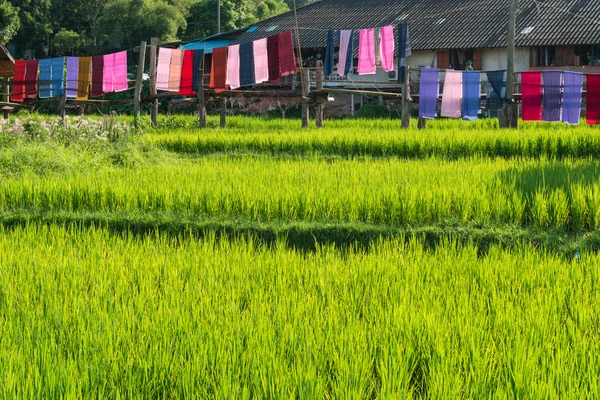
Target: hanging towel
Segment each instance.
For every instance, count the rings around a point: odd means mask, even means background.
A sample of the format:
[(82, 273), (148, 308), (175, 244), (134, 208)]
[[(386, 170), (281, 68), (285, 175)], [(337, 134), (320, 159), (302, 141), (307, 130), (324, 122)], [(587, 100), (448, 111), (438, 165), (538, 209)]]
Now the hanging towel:
[(37, 86), (38, 74), (39, 60), (28, 60), (27, 62), (25, 80), (25, 85), (26, 97), (35, 99), (37, 96), (38, 84)]
[(404, 83), (406, 76), (406, 58), (412, 55), (412, 53), (408, 25), (406, 24), (399, 24), (398, 27), (398, 83)]
[(280, 73), (282, 77), (287, 75), (294, 74), (297, 72), (296, 60), (294, 51), (294, 47), (292, 35), (292, 30), (288, 30), (278, 34), (278, 46), (280, 66)]
[(586, 74), (586, 121), (588, 125), (596, 125), (600, 124), (600, 74)]
[(227, 70), (227, 47), (222, 47), (213, 49), (212, 62), (212, 75), (214, 78), (214, 87), (216, 93), (220, 93), (226, 90)]
[(113, 54), (107, 54), (103, 56), (103, 72), (102, 85), (102, 89), (104, 93), (108, 93), (113, 91), (114, 62), (115, 60)]
[(191, 96), (194, 94), (193, 87), (193, 80), (194, 72), (193, 74), (194, 62), (194, 50), (184, 50), (184, 55), (183, 59), (181, 79), (180, 84), (179, 95), (184, 96)]
[(113, 85), (113, 92), (120, 92), (128, 90), (127, 71), (127, 52), (123, 51), (114, 54)]
[(419, 98), (419, 118), (425, 118), (432, 119), (437, 116), (437, 104), (439, 93), (439, 70), (435, 68), (421, 68), (421, 76)]
[(59, 57), (51, 59), (52, 65), (52, 97), (56, 97), (64, 95), (64, 79), (65, 57)]
[(67, 57), (67, 68), (66, 91), (66, 96), (69, 98), (77, 98), (77, 92), (79, 69), (79, 57)]
[(481, 102), (481, 73), (478, 71), (463, 71), (463, 92), (462, 119), (473, 121), (477, 120), (480, 112)]
[(171, 59), (172, 53), (172, 49), (168, 48), (159, 48), (159, 53), (157, 71), (157, 80), (156, 84), (158, 90), (169, 91), (169, 82)]
[(49, 59), (44, 59), (39, 61), (39, 81), (46, 81), (49, 83), (40, 83), (39, 88), (39, 98), (48, 98), (52, 97), (52, 87), (51, 83), (52, 77), (52, 61)]
[(359, 75), (374, 74), (376, 73), (375, 48), (375, 41), (374, 28), (370, 28), (368, 29), (361, 29), (359, 39), (359, 55), (357, 71)]
[(380, 48), (381, 62), (383, 70), (387, 72), (394, 70), (394, 55), (395, 47), (393, 27), (391, 26), (386, 26), (381, 28), (380, 33)]
[(522, 117), (523, 121), (542, 121), (542, 75), (541, 71), (527, 71), (521, 73), (522, 111)]
[(173, 49), (171, 53), (171, 59), (169, 77), (169, 81), (168, 90), (172, 92), (178, 92), (180, 84), (182, 68), (183, 56), (183, 50), (177, 50)]
[(254, 67), (253, 46), (252, 42), (248, 43), (244, 43), (240, 45), (239, 53), (240, 63), (240, 86), (249, 86), (254, 85)]
[(27, 61), (23, 60), (15, 60), (13, 80), (13, 88), (11, 98), (13, 102), (23, 102), (25, 97), (25, 80), (27, 64)]
[(227, 71), (227, 82), (230, 86), (231, 89), (238, 89), (240, 86), (240, 45), (231, 45), (228, 50)]
[[(93, 56), (92, 59), (92, 72), (91, 95), (93, 97), (101, 96), (104, 94), (102, 88), (103, 72), (104, 60), (103, 56)], [(79, 82), (81, 85), (81, 70), (80, 72)], [(79, 88), (78, 90), (78, 96), (79, 94)], [(81, 69), (81, 63), (80, 66)]]
[(563, 74), (562, 71), (543, 71), (543, 88), (544, 92), (543, 101), (543, 121), (556, 122), (561, 121), (562, 107), (561, 101), (562, 79)]
[[(268, 55), (269, 69), (269, 82), (278, 82), (281, 77), (280, 71), (279, 52), (278, 43), (279, 35), (274, 35), (267, 38), (267, 44)], [(239, 48), (238, 50), (238, 56), (239, 54)]]
[(461, 116), (461, 105), (463, 85), (462, 78), (463, 76), (462, 71), (447, 70), (445, 76), (444, 88), (442, 97), (441, 112), (441, 117), (460, 118)]
[(329, 30), (328, 35), (326, 47), (326, 54), (324, 64), (324, 75), (327, 77), (333, 74), (334, 60), (334, 55), (335, 51), (334, 46), (334, 40), (335, 30)]
[(195, 50), (194, 53), (193, 79), (193, 90), (196, 94), (198, 92), (200, 87), (199, 76), (199, 72), (201, 68), (203, 68), (202, 62), (203, 60), (204, 54), (204, 50)]
[(268, 61), (267, 44), (267, 40), (265, 37), (264, 39), (260, 39), (253, 42), (253, 47), (255, 71), (255, 83), (259, 84), (260, 83), (267, 82), (269, 79)]
[(353, 65), (353, 44), (354, 38), (352, 30), (342, 30), (339, 32), (340, 40), (340, 46), (338, 68), (338, 74), (341, 76), (346, 76), (352, 73)]
[(506, 70), (499, 70), (497, 71), (491, 71), (487, 72), (487, 77), (491, 87), (490, 93), (487, 98), (486, 105), (487, 110), (498, 110), (502, 109), (505, 100), (506, 94)]
[[(78, 79), (77, 94), (76, 99), (81, 100), (85, 100), (88, 98), (90, 82), (90, 71), (92, 66), (93, 58), (91, 57), (80, 57), (78, 67)], [(93, 91), (93, 84), (92, 89)]]
[(567, 124), (579, 125), (581, 114), (582, 90), (583, 76), (581, 73), (565, 71), (564, 74), (563, 110), (562, 121)]

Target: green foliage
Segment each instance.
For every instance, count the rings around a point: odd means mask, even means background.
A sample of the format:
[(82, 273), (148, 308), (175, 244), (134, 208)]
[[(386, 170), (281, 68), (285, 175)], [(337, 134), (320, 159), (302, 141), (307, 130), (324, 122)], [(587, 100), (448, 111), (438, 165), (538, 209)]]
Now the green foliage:
[(6, 0), (0, 0), (0, 44), (5, 45), (15, 36), (20, 27), (20, 21), (18, 13), (19, 9), (14, 7)]
[(385, 105), (375, 102), (371, 102), (363, 105), (360, 109), (356, 114), (356, 118), (363, 119), (382, 119), (389, 118), (393, 116), (398, 117), (398, 113), (395, 113), (389, 109)]
[(55, 52), (57, 54), (83, 55), (86, 47), (90, 44), (86, 42), (86, 38), (75, 32), (70, 30), (61, 29), (54, 37), (52, 41), (52, 45)]

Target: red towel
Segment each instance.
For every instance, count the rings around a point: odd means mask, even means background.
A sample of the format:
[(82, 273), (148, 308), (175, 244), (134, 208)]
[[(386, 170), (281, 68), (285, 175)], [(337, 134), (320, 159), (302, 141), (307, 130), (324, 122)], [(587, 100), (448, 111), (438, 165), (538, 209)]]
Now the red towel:
[(522, 119), (525, 121), (542, 121), (542, 71), (526, 71), (528, 72), (522, 72)]
[(191, 96), (195, 94), (193, 90), (194, 62), (194, 50), (185, 50), (184, 54), (180, 84), (179, 95), (184, 96)]
[(211, 82), (216, 94), (222, 92), (226, 89), (227, 65), (227, 47), (222, 47), (213, 49), (212, 58)]
[(92, 83), (91, 96), (94, 97), (102, 96), (104, 94), (103, 89), (103, 80), (104, 60), (104, 56), (93, 56), (92, 59)]
[(25, 84), (26, 98), (37, 98), (37, 84), (38, 72), (39, 60), (28, 60), (26, 67)]
[(280, 79), (280, 69), (279, 58), (278, 41), (279, 35), (275, 35), (268, 37), (267, 42), (268, 61), (269, 81), (272, 82), (278, 82)]
[(587, 87), (586, 102), (586, 116), (587, 124), (591, 125), (595, 125), (600, 124), (600, 74), (587, 74), (586, 77), (587, 82), (586, 87)]
[(12, 102), (23, 102), (25, 95), (25, 87), (24, 83), (25, 79), (27, 62), (24, 60), (15, 60), (14, 70), (13, 87), (11, 98)]
[(292, 31), (288, 30), (283, 32), (279, 33), (278, 42), (279, 58), (280, 68), (280, 72), (281, 76), (284, 76), (296, 73), (297, 69), (296, 65), (296, 61), (292, 36)]

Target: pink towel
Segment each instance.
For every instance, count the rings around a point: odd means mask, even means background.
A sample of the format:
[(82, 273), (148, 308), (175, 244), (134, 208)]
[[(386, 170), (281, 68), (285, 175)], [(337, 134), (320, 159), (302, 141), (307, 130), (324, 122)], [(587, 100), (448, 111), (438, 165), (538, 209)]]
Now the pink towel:
[(359, 51), (358, 72), (359, 75), (372, 74), (376, 74), (375, 49), (375, 41), (374, 28), (367, 29), (360, 29)]
[(170, 65), (171, 61), (172, 49), (168, 48), (159, 48), (159, 52), (157, 72), (157, 80), (156, 84), (157, 90), (169, 91), (169, 85)]
[(183, 57), (184, 54), (183, 50), (172, 50), (171, 59), (170, 69), (168, 90), (172, 92), (178, 92), (180, 87)]
[[(348, 57), (351, 61), (353, 59), (352, 48), (352, 43), (350, 43), (352, 36), (352, 30), (340, 30), (340, 49), (339, 53), (338, 74), (341, 76), (346, 76), (346, 66)], [(352, 67), (349, 69), (352, 70)]]
[(228, 67), (226, 84), (228, 84), (231, 89), (236, 89), (240, 87), (240, 68), (239, 45), (234, 45), (230, 46), (229, 45), (227, 66)]
[(254, 61), (255, 71), (255, 83), (258, 84), (269, 80), (268, 60), (267, 43), (267, 37), (253, 42)]
[(103, 56), (104, 69), (103, 70), (103, 92), (106, 93), (113, 92), (113, 86), (114, 64), (115, 59), (113, 54), (107, 54)]
[(126, 91), (128, 89), (127, 74), (127, 51), (123, 51), (114, 54), (114, 67), (113, 86), (113, 90), (116, 92)]
[(444, 87), (443, 92), (441, 110), (441, 117), (460, 118), (461, 116), (461, 111), (462, 89), (463, 88), (462, 81), (463, 73), (460, 71), (446, 70)]
[(391, 26), (386, 26), (381, 28), (380, 33), (380, 45), (381, 63), (384, 70), (388, 72), (394, 70), (394, 53), (395, 47), (393, 27)]

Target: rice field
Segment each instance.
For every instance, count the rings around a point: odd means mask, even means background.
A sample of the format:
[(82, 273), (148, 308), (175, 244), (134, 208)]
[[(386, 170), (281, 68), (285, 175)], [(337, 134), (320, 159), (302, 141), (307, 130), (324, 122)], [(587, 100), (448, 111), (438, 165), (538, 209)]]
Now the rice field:
[(600, 353), (597, 329), (600, 319), (599, 269), (600, 227), (600, 135), (595, 127), (524, 123), (518, 131), (500, 131), (492, 119), (476, 122), (432, 121), (426, 130), (400, 130), (397, 121), (327, 121), (327, 129), (299, 131), (299, 122), (232, 117), (226, 130), (195, 131), (193, 119), (181, 117), (163, 121), (159, 129), (113, 142), (59, 143), (31, 138), (0, 137), (0, 396), (4, 398), (296, 398), (300, 399), (477, 398), (598, 398)]

